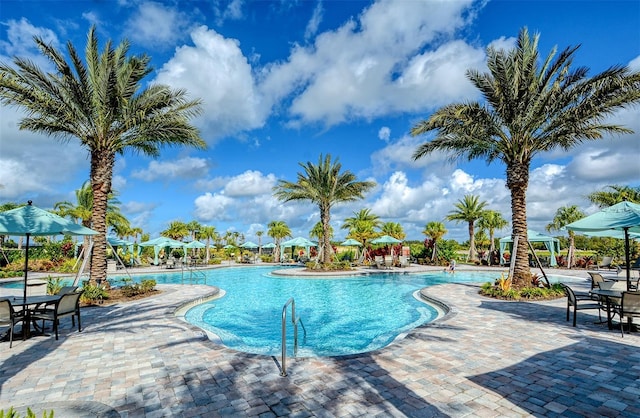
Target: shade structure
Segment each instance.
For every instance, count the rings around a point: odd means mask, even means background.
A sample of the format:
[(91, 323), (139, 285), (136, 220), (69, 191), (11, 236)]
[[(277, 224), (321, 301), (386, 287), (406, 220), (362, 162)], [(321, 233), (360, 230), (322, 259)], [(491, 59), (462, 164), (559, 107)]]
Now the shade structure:
[(258, 248), (258, 245), (250, 241), (248, 241), (240, 245), (241, 248), (249, 249), (253, 249)]
[(183, 245), (184, 248), (187, 249), (201, 249), (206, 247), (207, 246), (203, 243), (197, 240), (193, 240), (195, 241), (192, 241)]
[(24, 296), (26, 300), (27, 294), (28, 264), (28, 260), (30, 236), (48, 236), (61, 234), (68, 235), (88, 236), (100, 234), (98, 232), (78, 224), (47, 211), (32, 205), (32, 201), (28, 201), (28, 205), (0, 213), (0, 235), (21, 236), (26, 236), (25, 255)]
[(262, 248), (274, 248), (276, 247), (275, 243), (270, 243), (263, 245)]
[(382, 236), (377, 238), (370, 241), (373, 244), (398, 244), (402, 242), (402, 241), (388, 235), (384, 235)]
[(584, 233), (606, 233), (610, 231), (615, 234), (622, 232), (625, 243), (626, 275), (627, 283), (627, 290), (629, 290), (631, 282), (630, 255), (630, 240), (634, 234), (640, 234), (640, 204), (624, 201), (606, 208), (598, 212), (567, 225), (566, 229)]
[(291, 247), (304, 247), (308, 255), (309, 251), (309, 247), (317, 247), (317, 244), (303, 237), (297, 237), (290, 240), (284, 242), (280, 244), (281, 250), (280, 252), (281, 262), (284, 255), (284, 248)]
[(184, 248), (185, 243), (166, 237), (159, 237), (154, 239), (140, 243), (139, 245), (142, 247), (153, 246), (154, 248), (154, 264), (158, 265), (159, 262), (158, 257), (159, 253), (162, 248)]
[[(527, 230), (527, 238), (529, 242), (536, 242), (543, 243), (550, 253), (550, 267), (557, 267), (556, 255), (560, 253), (560, 244), (558, 239), (545, 235), (533, 230)], [(501, 262), (505, 260), (503, 257), (508, 246), (514, 242), (510, 235), (499, 240)]]
[(339, 245), (343, 246), (362, 246), (362, 243), (354, 239), (348, 239), (346, 240)]
[(225, 249), (231, 249), (236, 247), (230, 244), (228, 244), (223, 247)]

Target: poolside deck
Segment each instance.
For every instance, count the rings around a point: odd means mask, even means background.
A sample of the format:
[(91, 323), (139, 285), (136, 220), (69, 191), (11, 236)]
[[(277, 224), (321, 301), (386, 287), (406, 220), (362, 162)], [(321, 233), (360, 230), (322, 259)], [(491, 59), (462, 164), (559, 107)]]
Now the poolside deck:
[[(578, 312), (578, 326), (574, 329), (565, 319), (566, 299), (541, 302), (519, 303), (491, 300), (477, 295), (478, 285), (446, 284), (429, 288), (428, 293), (452, 307), (447, 317), (417, 329), (380, 351), (337, 358), (288, 359), (288, 378), (279, 376), (279, 359), (236, 352), (209, 341), (199, 329), (176, 318), (174, 312), (180, 305), (210, 292), (209, 286), (161, 285), (162, 295), (126, 304), (82, 309), (83, 333), (74, 332), (65, 320), (58, 342), (52, 337), (36, 337), (26, 341), (16, 340), (12, 349), (0, 342), (0, 407), (7, 409), (10, 405), (54, 409), (56, 417), (211, 417), (220, 416), (265, 417), (284, 416), (361, 417), (413, 417), (640, 416), (640, 336), (636, 333), (621, 338), (619, 331), (594, 324), (598, 317), (587, 311)], [(587, 279), (586, 271), (572, 271), (576, 275)]]

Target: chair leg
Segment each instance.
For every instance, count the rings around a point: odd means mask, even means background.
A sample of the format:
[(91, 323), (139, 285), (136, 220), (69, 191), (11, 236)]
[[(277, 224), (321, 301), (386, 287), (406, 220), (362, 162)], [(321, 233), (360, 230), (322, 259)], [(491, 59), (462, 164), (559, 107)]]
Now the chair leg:
[(568, 301), (567, 305), (566, 316), (566, 321), (569, 321), (570, 319), (570, 305)]
[(11, 322), (10, 327), (9, 334), (10, 332), (10, 348), (12, 348), (13, 335), (14, 329), (14, 324), (15, 323)]
[(574, 306), (573, 319), (573, 327), (576, 327), (577, 313), (577, 306)]
[(80, 312), (79, 309), (77, 314), (78, 320), (78, 331), (81, 332), (81, 321)]
[(57, 317), (55, 317), (53, 323), (54, 330), (55, 334), (55, 339), (58, 340), (58, 329), (59, 321)]

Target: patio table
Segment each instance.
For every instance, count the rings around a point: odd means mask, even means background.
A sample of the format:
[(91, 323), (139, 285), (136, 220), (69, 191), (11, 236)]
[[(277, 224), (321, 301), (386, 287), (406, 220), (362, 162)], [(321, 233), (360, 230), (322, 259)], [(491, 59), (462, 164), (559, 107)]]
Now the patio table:
[[(30, 337), (31, 312), (39, 307), (43, 305), (55, 304), (61, 297), (61, 295), (40, 295), (36, 296), (27, 296), (27, 298), (19, 297), (14, 297), (10, 298), (11, 304), (14, 306), (21, 306), (25, 311), (23, 322), (23, 333), (26, 339)], [(34, 322), (34, 328), (38, 330), (37, 326)]]
[(607, 290), (595, 288), (590, 291), (591, 294), (599, 296), (604, 298), (606, 302), (607, 320), (608, 328), (611, 329), (613, 328), (612, 324), (611, 311), (612, 300), (616, 299), (621, 300), (623, 291), (618, 290)]

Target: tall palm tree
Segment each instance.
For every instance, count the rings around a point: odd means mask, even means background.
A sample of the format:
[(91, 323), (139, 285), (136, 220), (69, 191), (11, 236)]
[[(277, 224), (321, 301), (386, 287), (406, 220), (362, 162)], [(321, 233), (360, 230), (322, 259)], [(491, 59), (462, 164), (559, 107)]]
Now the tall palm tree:
[[(586, 216), (575, 204), (571, 206), (566, 206), (558, 208), (552, 222), (546, 226), (546, 231), (560, 230), (565, 226), (573, 222), (580, 220)], [(575, 255), (575, 232), (571, 230), (568, 230), (569, 242), (569, 247), (567, 261), (567, 268), (572, 268)]]
[(606, 187), (612, 190), (610, 191), (603, 190), (591, 193), (587, 197), (591, 202), (596, 204), (601, 208), (605, 208), (621, 202), (625, 200), (634, 203), (640, 203), (640, 187), (634, 187), (615, 185), (610, 185)]
[(92, 281), (106, 280), (106, 216), (108, 197), (112, 190), (112, 178), (116, 155), (130, 151), (156, 157), (163, 146), (187, 146), (204, 149), (206, 145), (189, 120), (200, 113), (200, 100), (190, 100), (185, 91), (172, 89), (163, 85), (143, 85), (144, 78), (152, 72), (148, 55), (128, 56), (130, 43), (125, 40), (115, 48), (109, 40), (100, 54), (95, 27), (89, 30), (84, 62), (71, 42), (67, 43), (68, 61), (62, 52), (54, 48), (43, 38), (35, 37), (35, 42), (41, 53), (55, 66), (55, 72), (46, 72), (36, 66), (33, 60), (14, 57), (14, 67), (0, 62), (0, 103), (21, 108), (27, 115), (20, 122), (20, 128), (52, 136), (64, 142), (76, 138), (90, 155), (90, 177), (94, 200), (91, 226), (100, 233), (95, 236), (90, 275)]
[(501, 213), (493, 210), (487, 210), (482, 213), (481, 217), (478, 222), (478, 227), (489, 232), (490, 247), (489, 249), (490, 253), (493, 253), (495, 249), (495, 231), (500, 230), (504, 228), (509, 224), (507, 220), (502, 217)]
[(179, 221), (171, 221), (168, 228), (160, 232), (160, 235), (166, 237), (176, 240), (181, 241), (185, 237), (191, 235), (187, 224), (183, 222)]
[(391, 222), (387, 222), (382, 225), (381, 230), (382, 233), (390, 236), (400, 240), (405, 240), (406, 234), (402, 226), (398, 223)]
[(289, 227), (285, 222), (281, 221), (273, 221), (268, 224), (268, 228), (267, 235), (273, 238), (275, 245), (274, 255), (274, 259), (277, 263), (280, 259), (280, 246), (281, 240), (287, 237), (291, 236), (291, 231)]
[(256, 235), (258, 238), (258, 256), (259, 258), (262, 254), (262, 236), (264, 235), (264, 231), (260, 230), (261, 231), (256, 231)]
[(437, 242), (448, 232), (443, 222), (432, 221), (427, 223), (422, 233), (432, 239), (434, 245), (432, 255), (432, 262), (435, 262), (437, 259)]
[(210, 246), (211, 240), (215, 240), (216, 236), (218, 235), (214, 226), (201, 226), (199, 234), (201, 238), (206, 240), (205, 245), (206, 245), (205, 252), (205, 263), (208, 264), (210, 259)]
[(297, 182), (292, 182), (280, 180), (274, 188), (276, 198), (284, 202), (296, 200), (308, 200), (318, 205), (324, 232), (320, 250), (324, 249), (322, 264), (331, 264), (331, 255), (329, 250), (330, 244), (330, 212), (333, 205), (340, 203), (354, 201), (363, 198), (365, 193), (376, 184), (370, 181), (357, 181), (356, 176), (349, 171), (341, 172), (342, 167), (338, 160), (331, 162), (331, 157), (328, 153), (325, 158), (320, 154), (317, 166), (310, 162), (305, 164), (299, 163), (305, 173), (298, 173)]
[(347, 237), (354, 239), (362, 243), (365, 249), (367, 241), (376, 238), (378, 235), (375, 229), (377, 228), (381, 228), (382, 223), (379, 217), (371, 212), (371, 210), (366, 208), (354, 213), (353, 217), (345, 218), (341, 228), (350, 230)]
[(475, 221), (481, 218), (482, 215), (487, 202), (484, 201), (480, 202), (478, 196), (470, 195), (466, 195), (454, 205), (458, 209), (451, 212), (446, 216), (446, 220), (451, 221), (468, 223), (469, 243), (469, 254), (468, 259), (472, 261), (476, 260), (475, 236), (474, 229)]
[(516, 47), (510, 50), (487, 48), (487, 73), (469, 70), (467, 76), (483, 95), (485, 103), (471, 102), (451, 104), (437, 110), (427, 119), (415, 125), (410, 132), (415, 136), (437, 131), (435, 138), (419, 146), (412, 157), (418, 159), (438, 150), (451, 152), (452, 158), (485, 159), (489, 163), (499, 159), (506, 165), (506, 184), (511, 194), (512, 224), (512, 238), (520, 237), (515, 253), (516, 257), (513, 279), (514, 287), (525, 287), (530, 281), (530, 272), (528, 264), (526, 198), (531, 161), (537, 154), (558, 149), (568, 150), (586, 140), (600, 139), (605, 134), (617, 134), (632, 133), (629, 129), (609, 123), (607, 117), (622, 108), (640, 101), (640, 73), (631, 71), (626, 65), (613, 67), (591, 78), (587, 77), (588, 69), (582, 67), (572, 70), (571, 66), (578, 47), (565, 48), (557, 57), (555, 47), (545, 59), (538, 54), (538, 35), (531, 36), (525, 27), (520, 31)]

